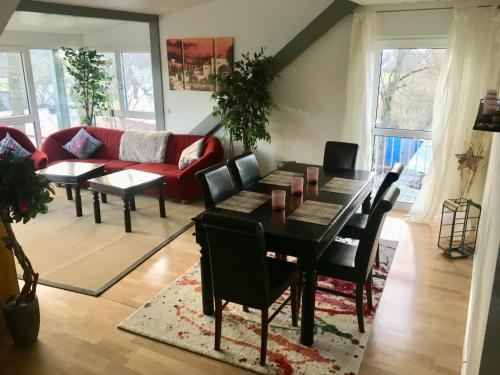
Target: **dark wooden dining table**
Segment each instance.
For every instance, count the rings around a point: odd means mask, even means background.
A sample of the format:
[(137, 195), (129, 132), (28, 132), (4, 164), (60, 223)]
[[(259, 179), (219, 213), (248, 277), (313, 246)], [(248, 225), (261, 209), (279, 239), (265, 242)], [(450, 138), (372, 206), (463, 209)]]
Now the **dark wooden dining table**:
[[(374, 173), (368, 171), (354, 170), (338, 170), (326, 171), (319, 165), (319, 177), (317, 185), (310, 185), (304, 182), (304, 194), (300, 197), (292, 196), (290, 187), (258, 183), (244, 190), (270, 194), (273, 189), (286, 190), (286, 207), (284, 211), (272, 211), (270, 200), (250, 213), (245, 213), (227, 210), (215, 207), (208, 210), (214, 212), (223, 212), (228, 215), (241, 216), (252, 218), (261, 222), (264, 230), (268, 249), (279, 254), (297, 257), (303, 270), (303, 287), (301, 321), (301, 335), (300, 340), (303, 345), (311, 346), (314, 341), (314, 317), (317, 274), (317, 262), (324, 251), (335, 238), (354, 212), (362, 205), (367, 209), (374, 182)], [(196, 233), (196, 240), (200, 247), (200, 258), (203, 312), (206, 315), (213, 315), (214, 309), (210, 262), (207, 241), (201, 223), (202, 213), (193, 219), (195, 223)], [(343, 209), (327, 225), (322, 225), (287, 219), (292, 212), (303, 204), (307, 200), (343, 205)], [(338, 177), (365, 181), (363, 185), (353, 194), (344, 194), (325, 191), (320, 188), (333, 177)], [(306, 169), (312, 164), (289, 163), (282, 166), (279, 170), (301, 173), (306, 181)]]

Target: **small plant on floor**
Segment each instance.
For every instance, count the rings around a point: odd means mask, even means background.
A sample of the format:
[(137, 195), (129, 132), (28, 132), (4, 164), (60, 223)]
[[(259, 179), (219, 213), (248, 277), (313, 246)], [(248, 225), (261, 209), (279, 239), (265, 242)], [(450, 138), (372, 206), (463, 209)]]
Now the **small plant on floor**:
[(216, 102), (213, 112), (214, 116), (220, 117), (221, 122), (232, 141), (242, 142), (244, 151), (254, 151), (259, 140), (270, 142), (271, 137), (266, 127), (273, 109), (277, 108), (271, 94), (270, 86), (276, 75), (273, 65), (273, 58), (265, 55), (262, 47), (260, 51), (251, 55), (247, 53), (243, 54), (241, 60), (235, 62), (233, 71), (218, 73), (212, 80), (212, 97)]
[(79, 103), (83, 112), (80, 118), (82, 125), (95, 125), (95, 119), (97, 115), (103, 114), (110, 109), (110, 86), (112, 78), (108, 70), (107, 63), (103, 55), (94, 50), (86, 48), (75, 49), (63, 47), (64, 55), (63, 60), (67, 71), (73, 79), (72, 93)]
[[(10, 297), (2, 306), (9, 331), (17, 344), (24, 345), (34, 342), (38, 334), (39, 318), (38, 302), (36, 296), (36, 289), (39, 275), (34, 270), (28, 258), (17, 240), (11, 223), (20, 222), (26, 223), (41, 213), (47, 213), (48, 205), (53, 199), (54, 192), (47, 179), (42, 175), (35, 172), (34, 162), (29, 159), (17, 158), (8, 153), (0, 156), (0, 218), (6, 231), (6, 236), (0, 239), (4, 241), (6, 248), (13, 252), (22, 269), (24, 284), (19, 294)], [(25, 318), (30, 317), (29, 321)]]

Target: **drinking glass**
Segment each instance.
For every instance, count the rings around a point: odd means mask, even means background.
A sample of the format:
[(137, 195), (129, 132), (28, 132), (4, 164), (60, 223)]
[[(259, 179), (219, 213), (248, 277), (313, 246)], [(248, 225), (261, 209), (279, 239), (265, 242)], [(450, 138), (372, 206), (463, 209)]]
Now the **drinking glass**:
[(307, 167), (307, 180), (308, 184), (315, 185), (318, 183), (319, 172), (319, 168), (317, 167)]
[(272, 197), (272, 209), (276, 211), (280, 211), (285, 209), (285, 205), (286, 191), (282, 190), (272, 190), (271, 199)]
[(292, 195), (296, 196), (297, 197), (302, 196), (303, 192), (303, 188), (304, 178), (302, 177), (292, 177), (291, 189)]

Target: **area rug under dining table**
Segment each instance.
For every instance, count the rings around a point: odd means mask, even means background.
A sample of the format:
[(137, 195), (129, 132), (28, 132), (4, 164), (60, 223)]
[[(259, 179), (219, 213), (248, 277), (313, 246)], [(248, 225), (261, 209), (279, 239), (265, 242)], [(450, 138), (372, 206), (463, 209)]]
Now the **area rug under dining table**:
[[(221, 352), (214, 351), (214, 317), (203, 315), (201, 300), (200, 268), (198, 263), (124, 321), (117, 326), (124, 330), (263, 374), (332, 374), (353, 375), (357, 373), (364, 353), (375, 315), (397, 247), (397, 242), (382, 239), (380, 249), (380, 266), (374, 267), (373, 308), (370, 312), (365, 301), (365, 334), (359, 333), (354, 300), (319, 292), (316, 294), (315, 321), (315, 342), (311, 348), (300, 344), (300, 328), (292, 327), (290, 307), (283, 309), (270, 324), (269, 332), (267, 366), (259, 366), (260, 334), (260, 311), (252, 309), (247, 313), (243, 311), (241, 306), (229, 303), (223, 312)], [(354, 284), (334, 279), (320, 278), (318, 284), (353, 294), (355, 288)]]

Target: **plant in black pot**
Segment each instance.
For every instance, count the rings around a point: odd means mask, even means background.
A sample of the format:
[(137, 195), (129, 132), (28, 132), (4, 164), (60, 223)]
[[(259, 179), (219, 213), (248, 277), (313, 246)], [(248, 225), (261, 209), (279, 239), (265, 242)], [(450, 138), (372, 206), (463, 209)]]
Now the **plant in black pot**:
[(38, 277), (17, 239), (11, 225), (15, 222), (21, 222), (25, 223), (34, 218), (40, 213), (46, 213), (48, 209), (48, 203), (52, 201), (54, 192), (46, 178), (36, 173), (33, 160), (17, 158), (8, 153), (0, 156), (0, 216), (5, 228), (6, 236), (0, 239), (4, 241), (6, 248), (13, 252), (22, 269), (24, 284), (19, 294), (10, 297), (2, 305), (2, 309), (8, 330), (16, 345), (30, 345), (37, 341), (40, 321), (39, 307), (36, 292)]
[(277, 108), (271, 94), (270, 86), (276, 75), (273, 63), (273, 58), (264, 54), (264, 48), (252, 55), (248, 53), (243, 54), (241, 60), (235, 62), (233, 72), (221, 72), (212, 78), (212, 98), (216, 103), (213, 112), (214, 116), (218, 116), (225, 130), (230, 136), (232, 149), (232, 141), (242, 142), (244, 151), (254, 151), (259, 140), (270, 141), (271, 137), (266, 127), (273, 109)]

